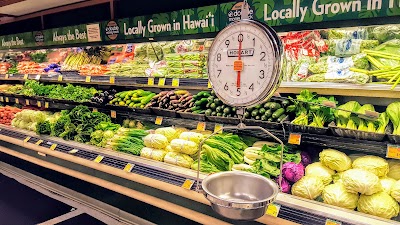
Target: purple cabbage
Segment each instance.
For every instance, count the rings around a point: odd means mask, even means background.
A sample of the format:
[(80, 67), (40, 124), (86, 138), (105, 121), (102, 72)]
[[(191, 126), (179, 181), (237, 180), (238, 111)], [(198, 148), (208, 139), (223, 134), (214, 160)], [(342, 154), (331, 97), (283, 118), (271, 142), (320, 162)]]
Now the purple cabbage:
[[(284, 178), (282, 176), (282, 184), (281, 191), (284, 193), (290, 193), (291, 187), (290, 183)], [(275, 180), (278, 184), (279, 186), (279, 177), (275, 178)]]
[(283, 165), (283, 170), (282, 168), (283, 177), (289, 181), (292, 182), (296, 182), (301, 179), (304, 175), (304, 167), (302, 163), (297, 164), (293, 162), (288, 162), (284, 164)]
[(301, 157), (301, 162), (303, 165), (305, 167), (312, 163), (312, 161), (310, 156), (307, 152), (303, 151), (300, 153)]

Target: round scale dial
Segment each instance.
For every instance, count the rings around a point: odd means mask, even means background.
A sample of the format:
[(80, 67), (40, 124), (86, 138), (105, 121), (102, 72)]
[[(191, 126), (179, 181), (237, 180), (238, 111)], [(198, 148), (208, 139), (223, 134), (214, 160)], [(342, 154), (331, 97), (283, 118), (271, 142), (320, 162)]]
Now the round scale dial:
[(232, 24), (220, 31), (214, 40), (209, 52), (208, 63), (209, 79), (213, 89), (218, 97), (226, 104), (238, 107), (249, 107), (262, 102), (269, 98), (277, 89), (280, 79), (280, 70), (282, 51), (282, 45), (279, 38), (275, 32), (268, 26), (255, 21), (247, 20), (243, 20)]

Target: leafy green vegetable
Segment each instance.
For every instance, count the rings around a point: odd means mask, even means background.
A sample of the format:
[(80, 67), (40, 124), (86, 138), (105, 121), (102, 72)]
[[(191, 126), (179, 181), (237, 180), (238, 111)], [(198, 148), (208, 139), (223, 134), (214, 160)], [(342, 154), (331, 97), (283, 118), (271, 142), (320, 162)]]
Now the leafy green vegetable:
[(220, 149), (213, 148), (205, 144), (202, 147), (202, 151), (204, 151), (204, 155), (205, 153), (207, 157), (209, 161), (209, 162), (216, 166), (220, 171), (230, 171), (234, 163), (232, 159), (225, 153), (219, 150)]
[[(340, 106), (339, 106), (337, 110), (334, 111), (334, 115), (336, 119), (336, 124), (338, 127), (345, 128), (347, 125), (349, 121), (351, 114), (351, 112), (357, 112), (361, 106), (358, 102), (354, 101), (350, 101)], [(348, 110), (346, 111), (342, 111), (344, 110)], [(343, 110), (339, 110), (342, 109), (344, 109)]]
[(45, 134), (49, 135), (51, 132), (51, 125), (49, 121), (41, 121), (43, 122), (38, 122), (36, 126), (36, 133), (39, 134)]
[(393, 134), (396, 135), (400, 135), (400, 102), (394, 102), (390, 104), (389, 104), (387, 108), (386, 107), (386, 112), (389, 118), (393, 125), (394, 129)]

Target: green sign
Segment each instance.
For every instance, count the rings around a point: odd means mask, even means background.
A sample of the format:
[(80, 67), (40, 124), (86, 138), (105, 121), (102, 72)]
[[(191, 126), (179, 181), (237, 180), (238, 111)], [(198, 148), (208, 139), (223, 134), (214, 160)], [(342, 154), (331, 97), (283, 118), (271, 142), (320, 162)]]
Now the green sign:
[(22, 33), (10, 35), (1, 36), (0, 38), (1, 44), (0, 49), (11, 49), (20, 48), (31, 47), (35, 45), (34, 38), (33, 40), (32, 32), (24, 32), (26, 33)]
[(100, 29), (100, 24), (86, 24), (67, 27), (58, 28), (46, 30), (42, 31), (44, 38), (44, 44), (42, 44), (46, 46), (57, 45), (71, 44), (80, 43), (97, 42), (101, 41)]
[(228, 24), (241, 19), (243, 14), (244, 18), (249, 18), (267, 23), (271, 26), (345, 20), (396, 16), (400, 16), (400, 0), (247, 0), (246, 3), (242, 1), (189, 9), (157, 14), (149, 15), (91, 24), (86, 24), (34, 32), (29, 32), (11, 35), (0, 36), (0, 49), (21, 48), (40, 46), (48, 46), (95, 42), (111, 42), (116, 40), (120, 41), (149, 38), (216, 32), (222, 29)]
[(214, 5), (199, 8), (182, 10), (166, 13), (155, 14), (146, 16), (139, 16), (131, 18), (126, 18), (115, 21), (102, 22), (102, 32), (103, 40), (126, 40), (167, 36), (175, 35), (198, 34), (219, 31), (219, 9), (218, 5)]
[[(334, 21), (382, 17), (392, 16), (396, 16), (400, 15), (400, 0), (278, 0), (247, 0), (249, 10), (244, 12), (251, 17), (249, 18), (264, 22), (271, 26), (276, 26), (292, 24), (308, 23)], [(220, 4), (221, 27), (236, 20), (240, 19), (244, 2), (231, 2), (231, 3)]]

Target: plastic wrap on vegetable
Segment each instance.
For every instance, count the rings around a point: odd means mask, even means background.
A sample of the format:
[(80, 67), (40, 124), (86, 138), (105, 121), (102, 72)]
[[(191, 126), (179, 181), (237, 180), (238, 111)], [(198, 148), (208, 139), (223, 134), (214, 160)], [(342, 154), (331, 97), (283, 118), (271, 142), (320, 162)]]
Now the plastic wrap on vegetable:
[(140, 156), (146, 158), (155, 160), (163, 162), (165, 156), (167, 153), (166, 151), (162, 150), (155, 149), (146, 147), (144, 147), (141, 151)]
[(351, 39), (333, 39), (327, 41), (329, 47), (328, 50), (327, 54), (329, 55), (336, 56), (349, 56), (357, 54), (367, 49), (372, 49), (378, 46), (379, 45), (379, 41), (375, 40), (371, 40)]
[(164, 160), (164, 162), (175, 165), (187, 168), (190, 168), (194, 161), (190, 156), (183, 154), (182, 154), (175, 152), (169, 152), (165, 155)]
[(160, 134), (150, 134), (145, 137), (144, 138), (144, 144), (146, 147), (158, 149), (165, 149), (168, 144), (168, 139), (164, 136)]
[(291, 77), (291, 81), (300, 81), (306, 79), (308, 75), (309, 66), (314, 63), (315, 63), (316, 59), (315, 57), (302, 56), (297, 62), (293, 70)]
[(367, 54), (361, 53), (346, 58), (331, 56), (326, 56), (319, 59), (317, 63), (311, 64), (308, 68), (309, 71), (314, 74), (319, 74), (323, 73), (339, 71), (348, 70), (351, 68), (363, 69), (364, 70), (369, 70), (370, 66), (369, 62), (367, 58)]
[(175, 137), (176, 139), (176, 130), (172, 127), (162, 127), (164, 128), (159, 128), (155, 130), (155, 134), (160, 134), (165, 136), (168, 140), (168, 142), (171, 142)]
[(365, 28), (357, 28), (349, 30), (339, 29), (329, 29), (328, 32), (328, 39), (362, 39), (366, 40), (369, 39), (369, 33), (367, 29)]
[(167, 45), (162, 46), (162, 50), (164, 54), (176, 53), (175, 52), (175, 47), (180, 43), (177, 41), (172, 41), (166, 44)]
[(174, 152), (178, 152), (189, 155), (193, 155), (197, 153), (198, 149), (198, 145), (194, 142), (180, 139), (175, 139), (171, 141), (170, 145)]
[(147, 59), (150, 61), (157, 62), (163, 59), (163, 54), (161, 46), (159, 43), (152, 43), (154, 42), (147, 44)]
[(181, 61), (182, 59), (181, 54), (166, 54), (165, 56), (165, 60), (168, 61)]
[(147, 56), (147, 44), (137, 44), (136, 46), (135, 44), (134, 54), (135, 60), (145, 60)]
[(400, 25), (385, 25), (381, 26), (378, 26), (373, 28), (372, 31), (373, 37), (381, 42), (383, 42), (394, 39), (400, 39)]
[(203, 138), (204, 138), (202, 134), (195, 132), (184, 132), (180, 134), (179, 139), (191, 141), (196, 143), (199, 144)]
[(338, 72), (334, 72), (322, 74), (317, 74), (310, 76), (305, 80), (308, 82), (325, 82), (344, 83), (361, 84), (365, 84), (369, 82), (370, 78), (370, 76), (366, 74), (357, 72), (349, 71), (336, 71)]

